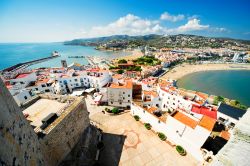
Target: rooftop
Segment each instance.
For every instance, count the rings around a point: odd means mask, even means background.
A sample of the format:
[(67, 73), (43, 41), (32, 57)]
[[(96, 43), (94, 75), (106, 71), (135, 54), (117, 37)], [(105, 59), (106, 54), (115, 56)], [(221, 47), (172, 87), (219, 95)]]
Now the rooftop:
[(222, 103), (221, 103), (218, 109), (218, 112), (220, 112), (228, 116), (237, 120), (239, 120), (246, 112), (246, 110), (243, 110), (229, 105)]
[(197, 125), (198, 123), (199, 122), (195, 120), (182, 113), (178, 111), (172, 115), (172, 117), (179, 121), (187, 126), (188, 126), (194, 129)]
[(132, 81), (127, 81), (123, 84), (121, 83), (115, 84), (117, 83), (112, 83), (110, 86), (110, 88), (119, 88), (132, 89), (133, 85)]
[(14, 78), (17, 79), (24, 78), (28, 76), (30, 73), (21, 73), (23, 74), (19, 74)]
[(23, 113), (29, 115), (27, 118), (27, 120), (31, 121), (31, 125), (35, 127), (40, 127), (43, 123), (42, 124), (42, 119), (43, 119), (48, 116), (48, 115), (52, 113), (56, 113), (65, 107), (68, 104), (59, 102), (57, 100), (43, 99), (44, 98), (40, 99), (30, 106), (23, 111)]
[(204, 115), (201, 120), (200, 119), (199, 126), (200, 126), (210, 131), (212, 131), (216, 122), (216, 120), (205, 115)]

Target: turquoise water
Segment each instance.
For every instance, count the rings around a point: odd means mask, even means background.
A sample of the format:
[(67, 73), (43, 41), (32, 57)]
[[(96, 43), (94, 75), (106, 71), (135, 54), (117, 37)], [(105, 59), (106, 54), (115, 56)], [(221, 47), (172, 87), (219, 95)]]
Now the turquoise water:
[(235, 99), (246, 105), (250, 107), (250, 71), (208, 71), (204, 72), (201, 72), (195, 73), (185, 76), (179, 80), (178, 79), (177, 86), (187, 89), (199, 91), (207, 93), (211, 95), (220, 95), (226, 97), (230, 99)]
[(24, 62), (50, 56), (51, 52), (56, 51), (60, 53), (61, 57), (57, 58), (44, 62), (31, 66), (32, 68), (43, 67), (56, 67), (61, 66), (61, 59), (66, 59), (68, 64), (68, 65), (74, 62), (77, 62), (81, 64), (87, 64), (87, 62), (85, 58), (68, 58), (68, 56), (102, 56), (108, 58), (116, 58), (116, 57), (128, 55), (128, 53), (126, 52), (121, 52), (101, 51), (95, 50), (94, 47), (80, 46), (74, 46), (64, 45), (61, 43), (46, 43), (36, 44), (28, 43), (22, 44), (24, 43), (20, 44), (0, 44), (0, 70), (11, 66), (21, 62)]

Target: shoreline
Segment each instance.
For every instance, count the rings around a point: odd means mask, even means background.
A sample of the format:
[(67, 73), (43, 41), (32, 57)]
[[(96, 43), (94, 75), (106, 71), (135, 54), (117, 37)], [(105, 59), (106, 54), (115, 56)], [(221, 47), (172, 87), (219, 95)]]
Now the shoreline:
[(194, 73), (208, 71), (217, 71), (236, 70), (250, 70), (250, 64), (198, 64), (194, 65), (186, 64), (186, 63), (177, 66), (170, 70), (160, 78), (165, 79), (170, 79), (178, 81), (178, 80), (187, 75)]

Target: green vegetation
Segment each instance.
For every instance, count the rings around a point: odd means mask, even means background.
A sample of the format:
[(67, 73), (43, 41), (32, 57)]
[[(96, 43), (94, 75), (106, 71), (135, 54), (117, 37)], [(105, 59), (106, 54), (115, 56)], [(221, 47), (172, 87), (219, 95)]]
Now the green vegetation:
[(239, 109), (247, 110), (247, 106), (244, 105), (239, 102), (241, 101), (236, 100), (232, 100), (229, 102), (228, 98), (227, 101), (224, 97), (220, 96), (216, 96), (214, 99), (214, 100), (213, 104), (216, 105), (220, 104), (219, 103), (219, 102), (226, 103), (234, 107), (241, 108)]
[(144, 123), (145, 128), (149, 130), (150, 130), (152, 126), (151, 127), (150, 123)]
[(136, 64), (143, 65), (148, 65), (152, 66), (161, 64), (161, 61), (160, 60), (155, 58), (156, 57), (150, 56), (145, 56), (138, 58), (132, 61)]
[(158, 136), (162, 141), (165, 141), (167, 137), (164, 135), (166, 134), (164, 134), (160, 132), (159, 131)]
[(142, 71), (141, 66), (133, 66), (135, 67), (130, 66), (127, 70), (128, 71)]
[(134, 118), (137, 122), (138, 121), (140, 120), (140, 117), (137, 115), (135, 115)]
[(127, 63), (127, 60), (124, 59), (120, 59), (118, 62), (118, 64)]
[[(142, 71), (141, 66), (130, 66), (125, 70), (129, 71)], [(117, 66), (111, 66), (110, 65), (109, 70), (116, 69), (120, 69), (116, 72), (119, 74), (121, 74), (125, 72), (126, 71), (123, 69), (121, 69)]]
[(112, 112), (109, 108), (105, 108), (105, 111), (109, 113), (113, 113)]
[(184, 148), (179, 145), (177, 145), (176, 148), (177, 151), (180, 155), (185, 156), (186, 154), (186, 153), (185, 149), (182, 149)]
[(248, 109), (246, 108), (248, 107), (240, 103), (240, 101), (235, 100), (231, 100), (230, 103), (231, 106), (239, 108), (244, 110)]
[(120, 112), (118, 108), (114, 108), (110, 111), (114, 114), (118, 114)]
[(217, 48), (230, 48), (233, 46), (237, 46), (241, 43), (242, 47), (246, 49), (249, 48), (250, 42), (249, 40), (241, 40), (225, 38), (218, 38), (206, 37), (194, 35), (183, 35), (185, 34), (173, 35), (164, 36), (162, 35), (157, 35), (151, 34), (153, 35), (138, 36), (116, 35), (107, 37), (103, 37), (88, 39), (78, 39), (64, 42), (65, 45), (82, 45), (97, 46), (97, 47), (107, 43), (120, 43), (119, 45), (114, 48), (136, 48), (139, 46), (146, 46), (158, 48), (202, 48), (206, 47)]
[(122, 69), (120, 69), (116, 72), (119, 74), (123, 74), (124, 72), (124, 70)]
[(220, 104), (218, 103), (220, 102), (225, 103), (225, 101), (224, 97), (220, 96), (216, 96), (214, 99), (214, 100), (213, 104), (216, 105)]
[(111, 66), (110, 65), (109, 70), (115, 69), (119, 69), (119, 67), (115, 66)]

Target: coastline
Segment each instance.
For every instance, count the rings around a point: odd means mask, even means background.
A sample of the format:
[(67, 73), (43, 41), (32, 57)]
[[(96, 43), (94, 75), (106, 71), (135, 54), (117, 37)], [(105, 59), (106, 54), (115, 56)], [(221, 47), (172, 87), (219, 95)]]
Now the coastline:
[(209, 71), (229, 70), (250, 70), (250, 64), (200, 64), (194, 65), (186, 64), (186, 63), (177, 66), (170, 70), (164, 75), (160, 78), (167, 79), (177, 80), (179, 79), (186, 75), (198, 72)]

